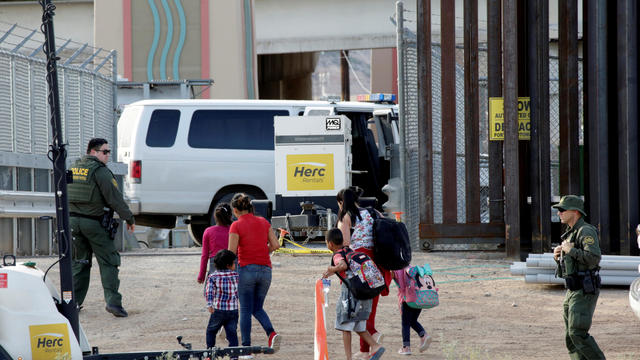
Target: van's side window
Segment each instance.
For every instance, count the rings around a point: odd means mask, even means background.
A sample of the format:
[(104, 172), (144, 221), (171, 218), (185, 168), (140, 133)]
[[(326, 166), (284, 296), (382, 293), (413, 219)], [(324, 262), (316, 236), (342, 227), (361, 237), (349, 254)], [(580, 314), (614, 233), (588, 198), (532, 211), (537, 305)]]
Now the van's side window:
[(288, 110), (196, 110), (192, 117), (188, 137), (188, 145), (194, 148), (233, 149), (264, 150), (274, 150), (274, 139), (273, 116), (289, 116)]
[(150, 147), (172, 147), (175, 142), (180, 116), (180, 110), (154, 110), (151, 116), (146, 138), (146, 145)]

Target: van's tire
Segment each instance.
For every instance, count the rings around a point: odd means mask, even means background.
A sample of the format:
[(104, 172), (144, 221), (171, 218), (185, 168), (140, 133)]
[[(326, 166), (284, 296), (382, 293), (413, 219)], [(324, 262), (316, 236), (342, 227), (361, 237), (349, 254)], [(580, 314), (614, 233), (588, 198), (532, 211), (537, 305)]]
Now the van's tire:
[(191, 222), (188, 226), (189, 233), (193, 241), (196, 246), (202, 246), (202, 240), (204, 232), (206, 228), (215, 224), (214, 213), (213, 213), (218, 204), (226, 202), (230, 204), (234, 195), (239, 192), (243, 192), (248, 195), (252, 199), (266, 199), (265, 195), (258, 191), (249, 189), (240, 191), (236, 191), (225, 193), (215, 199), (208, 214), (203, 216), (191, 216)]

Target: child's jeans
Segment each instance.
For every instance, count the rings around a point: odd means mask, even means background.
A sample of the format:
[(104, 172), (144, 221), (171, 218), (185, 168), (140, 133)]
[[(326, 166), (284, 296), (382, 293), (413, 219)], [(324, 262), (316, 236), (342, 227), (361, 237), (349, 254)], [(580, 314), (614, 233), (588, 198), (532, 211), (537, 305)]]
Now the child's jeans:
[(233, 347), (238, 346), (237, 326), (238, 324), (238, 310), (220, 310), (216, 309), (210, 316), (210, 317), (206, 332), (206, 338), (207, 348), (211, 348), (215, 346), (216, 334), (220, 328), (224, 327), (229, 346)]
[(426, 332), (422, 326), (418, 321), (418, 318), (420, 314), (422, 309), (417, 309), (409, 307), (406, 302), (402, 302), (402, 323), (401, 321), (402, 334), (403, 346), (408, 347), (410, 346), (410, 328), (412, 328), (417, 332), (420, 337), (426, 335)]

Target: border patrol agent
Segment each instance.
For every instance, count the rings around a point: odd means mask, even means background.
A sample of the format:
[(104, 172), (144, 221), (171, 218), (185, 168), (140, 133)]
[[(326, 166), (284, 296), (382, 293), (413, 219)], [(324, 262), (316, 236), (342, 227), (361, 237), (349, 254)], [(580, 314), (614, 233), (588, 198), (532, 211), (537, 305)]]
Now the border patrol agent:
[(565, 328), (565, 341), (571, 359), (585, 359), (592, 360), (606, 358), (594, 339), (588, 332), (591, 326), (600, 287), (599, 263), (601, 259), (601, 253), (597, 230), (593, 225), (586, 223), (584, 219), (586, 215), (582, 199), (574, 195), (567, 195), (562, 197), (561, 201), (552, 207), (557, 209), (562, 223), (568, 225), (568, 230), (561, 236), (562, 244), (554, 249), (554, 258), (558, 265), (555, 275), (565, 279), (565, 285), (568, 290), (563, 304)]
[(88, 141), (87, 154), (73, 164), (71, 168), (74, 181), (68, 185), (68, 196), (70, 215), (70, 226), (73, 236), (73, 247), (74, 261), (72, 267), (77, 304), (80, 308), (86, 296), (89, 286), (92, 255), (95, 254), (99, 267), (106, 305), (106, 310), (117, 317), (125, 317), (129, 315), (122, 306), (122, 296), (118, 291), (120, 282), (118, 276), (120, 263), (120, 256), (111, 237), (113, 211), (110, 212), (104, 208), (114, 209), (122, 219), (126, 220), (129, 233), (134, 231), (134, 216), (124, 201), (123, 196), (112, 173), (106, 166), (111, 151), (107, 139), (95, 138)]

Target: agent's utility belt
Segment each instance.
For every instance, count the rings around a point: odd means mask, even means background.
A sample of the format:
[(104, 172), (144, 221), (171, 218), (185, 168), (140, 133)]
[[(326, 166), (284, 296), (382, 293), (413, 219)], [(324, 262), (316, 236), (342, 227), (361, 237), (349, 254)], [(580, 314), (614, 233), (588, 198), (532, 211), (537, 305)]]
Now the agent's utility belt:
[(69, 215), (72, 217), (79, 217), (94, 220), (100, 222), (101, 226), (107, 231), (111, 239), (115, 238), (119, 224), (113, 217), (113, 210), (105, 211), (105, 213), (101, 216), (96, 216), (88, 215), (72, 212), (71, 211)]
[(565, 278), (565, 287), (570, 290), (575, 291), (582, 289), (585, 294), (595, 294), (597, 290), (601, 288), (601, 278), (599, 274), (599, 268), (594, 270), (584, 271), (580, 271), (576, 273), (570, 275)]
[(98, 221), (102, 221), (103, 216), (96, 216), (88, 215), (72, 212), (71, 213), (70, 211), (69, 216), (74, 217), (79, 217), (93, 220)]

